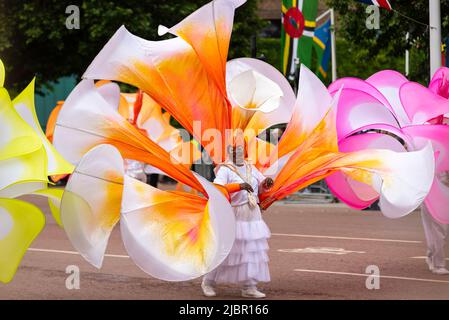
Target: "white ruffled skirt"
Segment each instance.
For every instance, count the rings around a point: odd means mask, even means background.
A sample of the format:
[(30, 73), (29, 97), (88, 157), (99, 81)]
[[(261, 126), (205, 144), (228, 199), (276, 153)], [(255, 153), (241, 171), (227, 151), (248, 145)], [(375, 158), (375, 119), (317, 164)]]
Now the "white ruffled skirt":
[(205, 282), (214, 283), (227, 283), (249, 285), (254, 285), (258, 282), (270, 282), (270, 276), (268, 264), (269, 260), (268, 253), (269, 248), (267, 240), (271, 235), (268, 227), (262, 219), (261, 211), (258, 206), (256, 208), (252, 208), (247, 204), (233, 207), (236, 219), (236, 238), (233, 246), (229, 254), (222, 264), (205, 276)]

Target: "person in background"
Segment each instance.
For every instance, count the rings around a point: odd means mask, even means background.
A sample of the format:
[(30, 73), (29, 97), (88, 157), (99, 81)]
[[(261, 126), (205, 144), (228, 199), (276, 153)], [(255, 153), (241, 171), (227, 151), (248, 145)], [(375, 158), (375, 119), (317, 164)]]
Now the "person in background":
[[(126, 159), (124, 161), (124, 165), (125, 173), (129, 176), (138, 180), (142, 182), (147, 183), (147, 176), (144, 170), (145, 166), (146, 165), (142, 162), (136, 160)], [(135, 125), (134, 120), (131, 118), (127, 121), (133, 125)]]
[(158, 186), (159, 178), (159, 174), (155, 173), (155, 171), (159, 171), (157, 169), (150, 165), (146, 164), (144, 167), (144, 172), (146, 175), (147, 179), (147, 183), (153, 187), (157, 188)]
[(142, 182), (147, 183), (147, 177), (144, 171), (144, 163), (134, 160), (129, 159), (125, 159), (124, 161), (125, 173), (129, 176), (134, 178)]
[[(438, 222), (433, 218), (425, 204), (423, 202), (421, 209), (421, 214), (423, 226), (427, 244), (427, 252), (426, 261), (431, 272), (440, 275), (449, 275), (449, 271), (446, 267), (445, 249), (449, 235), (449, 225), (442, 224)], [(449, 177), (448, 172), (443, 172), (438, 178), (442, 183), (449, 187)]]

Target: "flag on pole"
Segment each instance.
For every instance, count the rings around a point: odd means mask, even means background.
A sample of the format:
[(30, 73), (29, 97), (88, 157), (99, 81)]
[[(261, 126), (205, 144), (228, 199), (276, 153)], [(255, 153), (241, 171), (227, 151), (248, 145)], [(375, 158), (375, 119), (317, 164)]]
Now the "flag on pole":
[(317, 61), (316, 74), (323, 80), (327, 78), (327, 73), (331, 56), (331, 21), (329, 17), (323, 24), (316, 28), (314, 37), (313, 38), (313, 42), (314, 50), (316, 54)]
[(318, 8), (318, 0), (282, 0), (282, 30), (281, 37), (282, 49), (281, 53), (282, 57), (282, 72), (291, 80), (295, 79), (297, 65), (295, 63), (295, 59), (298, 58), (299, 62), (311, 68), (312, 60), (312, 56), (313, 40), (316, 23), (316, 19)]
[(449, 69), (449, 38), (447, 38), (446, 43), (446, 67), (448, 67)]
[(449, 37), (448, 37), (442, 47), (442, 65), (448, 67), (449, 67)]
[(379, 7), (384, 8), (390, 11), (392, 8), (388, 0), (356, 0), (356, 1), (371, 5), (375, 5)]

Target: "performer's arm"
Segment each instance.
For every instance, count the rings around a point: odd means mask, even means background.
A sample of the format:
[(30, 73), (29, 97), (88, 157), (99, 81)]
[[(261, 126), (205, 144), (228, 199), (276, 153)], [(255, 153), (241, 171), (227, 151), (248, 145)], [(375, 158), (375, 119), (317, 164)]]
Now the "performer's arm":
[(228, 172), (226, 168), (224, 167), (220, 167), (216, 173), (216, 178), (214, 179), (214, 183), (217, 188), (230, 200), (230, 194), (244, 190), (251, 192), (253, 192), (253, 189), (250, 184), (246, 183), (226, 183), (229, 181)]
[(273, 179), (268, 177), (269, 178), (265, 178), (265, 177), (257, 168), (253, 167), (253, 171), (257, 180), (258, 180), (259, 184), (259, 193), (261, 193), (265, 191), (270, 190), (274, 183)]
[(230, 197), (230, 193), (228, 191), (225, 186), (218, 184), (214, 183), (214, 186), (226, 197), (229, 202), (231, 201)]
[(241, 191), (242, 189), (240, 184), (236, 183), (234, 183), (223, 185), (215, 183), (214, 183), (217, 188), (223, 193), (226, 195), (226, 194), (230, 194)]
[(233, 193), (238, 192), (242, 190), (241, 187), (241, 185), (237, 183), (230, 183), (232, 184), (228, 184), (224, 185), (224, 186), (228, 192), (228, 193), (232, 194)]
[(216, 184), (215, 182), (215, 186), (230, 200), (230, 196), (232, 193), (239, 192), (239, 191), (246, 190), (250, 192), (253, 192), (252, 186), (247, 183), (238, 184), (240, 183), (233, 183), (224, 185)]
[(241, 189), (240, 185), (237, 183), (227, 183), (229, 180), (228, 174), (228, 170), (224, 167), (219, 167), (216, 173), (216, 178), (215, 176), (214, 182), (215, 186), (227, 197), (228, 201), (230, 201), (230, 195), (233, 193), (240, 191)]

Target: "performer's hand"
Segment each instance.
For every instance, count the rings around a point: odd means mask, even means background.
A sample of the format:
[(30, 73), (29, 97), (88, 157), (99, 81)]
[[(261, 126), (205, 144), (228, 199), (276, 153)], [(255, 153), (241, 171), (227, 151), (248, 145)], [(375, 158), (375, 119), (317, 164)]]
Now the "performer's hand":
[(265, 189), (269, 189), (273, 186), (274, 182), (272, 178), (266, 178), (263, 182), (263, 186)]
[(251, 185), (245, 182), (245, 183), (240, 184), (240, 188), (241, 190), (245, 190), (249, 192), (254, 192), (254, 191)]

